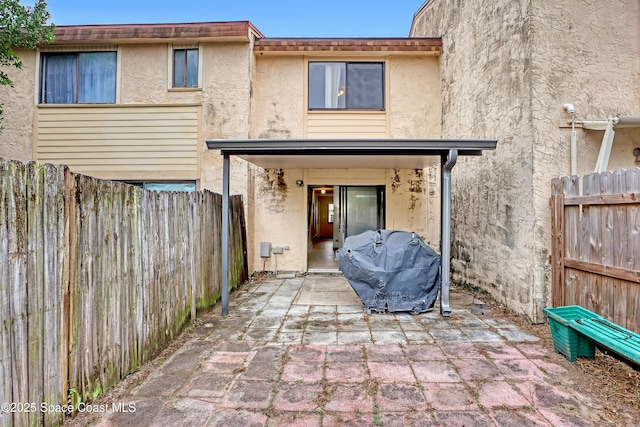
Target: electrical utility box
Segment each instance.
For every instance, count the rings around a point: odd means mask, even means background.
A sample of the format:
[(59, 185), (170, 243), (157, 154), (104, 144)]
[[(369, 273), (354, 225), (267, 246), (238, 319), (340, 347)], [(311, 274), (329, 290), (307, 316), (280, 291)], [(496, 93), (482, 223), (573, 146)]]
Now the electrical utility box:
[(266, 258), (270, 257), (271, 253), (271, 242), (261, 242), (260, 245), (260, 255), (262, 258)]

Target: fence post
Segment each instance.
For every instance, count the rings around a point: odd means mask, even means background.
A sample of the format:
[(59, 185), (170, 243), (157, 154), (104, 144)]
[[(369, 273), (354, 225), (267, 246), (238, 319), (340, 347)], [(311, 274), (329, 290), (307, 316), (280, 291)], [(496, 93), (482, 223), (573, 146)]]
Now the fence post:
[[(555, 307), (564, 305), (564, 250), (565, 246), (564, 225), (564, 194), (552, 194), (551, 199), (551, 211), (552, 229), (551, 231), (552, 245), (551, 249), (552, 253), (552, 306)], [(554, 193), (557, 187), (554, 184)]]

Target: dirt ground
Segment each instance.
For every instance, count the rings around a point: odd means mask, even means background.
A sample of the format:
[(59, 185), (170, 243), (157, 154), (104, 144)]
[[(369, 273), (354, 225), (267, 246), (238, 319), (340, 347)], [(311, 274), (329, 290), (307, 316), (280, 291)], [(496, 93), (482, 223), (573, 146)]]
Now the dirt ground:
[[(623, 414), (635, 413), (640, 420), (640, 366), (633, 364), (608, 353), (606, 349), (596, 348), (595, 358), (591, 360), (579, 357), (574, 364), (568, 361), (565, 365), (573, 382), (582, 390), (594, 400), (603, 403), (611, 419), (625, 426)], [(546, 346), (553, 348), (553, 341), (548, 324), (532, 324), (523, 317), (494, 302), (493, 307), (495, 316), (503, 318), (518, 326), (523, 331), (541, 338)]]
[[(580, 358), (573, 364), (567, 360), (563, 365), (567, 370), (567, 375), (572, 383), (591, 399), (602, 404), (607, 412), (612, 425), (628, 425), (629, 419), (640, 419), (640, 366), (627, 362), (607, 353), (605, 349), (596, 348), (595, 360)], [(132, 389), (143, 382), (150, 374), (188, 340), (211, 333), (208, 327), (218, 316), (217, 305), (203, 314), (178, 337), (172, 344), (153, 360), (147, 363), (137, 372), (127, 377), (113, 388), (93, 402), (98, 405), (120, 400)], [(522, 316), (491, 300), (486, 294), (480, 293), (476, 294), (473, 289), (464, 288), (468, 291), (474, 293), (477, 298), (491, 304), (494, 317), (502, 318), (518, 326), (522, 331), (540, 338), (546, 346), (553, 348), (553, 341), (548, 324), (532, 324)], [(99, 422), (99, 414), (85, 412), (65, 420), (64, 426), (81, 427), (94, 425)]]

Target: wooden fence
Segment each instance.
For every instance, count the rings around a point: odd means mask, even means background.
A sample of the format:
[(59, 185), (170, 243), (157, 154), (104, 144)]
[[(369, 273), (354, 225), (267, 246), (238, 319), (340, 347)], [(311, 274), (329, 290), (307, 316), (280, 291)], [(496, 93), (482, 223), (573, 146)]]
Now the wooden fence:
[[(63, 420), (60, 412), (41, 411), (41, 404), (64, 405), (68, 399), (90, 401), (160, 352), (196, 315), (197, 310), (211, 306), (221, 295), (221, 196), (210, 192), (174, 193), (148, 191), (121, 183), (105, 181), (72, 173), (64, 166), (25, 164), (0, 160), (0, 402), (36, 403), (35, 411), (16, 406), (14, 414), (0, 409), (0, 426), (57, 425)], [(245, 224), (241, 196), (232, 196), (230, 202), (230, 289), (247, 280)]]
[(582, 195), (580, 195), (580, 180), (577, 176), (554, 179), (552, 183), (552, 306), (579, 305), (602, 315), (619, 325), (640, 333), (640, 168), (630, 170), (622, 170), (586, 175), (583, 179)]

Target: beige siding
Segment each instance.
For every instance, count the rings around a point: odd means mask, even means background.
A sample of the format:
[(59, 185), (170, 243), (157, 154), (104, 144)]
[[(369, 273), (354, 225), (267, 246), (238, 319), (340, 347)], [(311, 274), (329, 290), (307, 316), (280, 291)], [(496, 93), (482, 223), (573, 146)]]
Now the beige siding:
[(198, 122), (200, 107), (196, 105), (180, 106), (73, 106), (39, 107), (36, 130), (37, 138), (35, 156), (38, 162), (65, 163), (74, 171), (105, 179), (134, 180), (194, 180), (198, 178)]
[(307, 138), (384, 138), (388, 136), (386, 115), (385, 112), (364, 113), (358, 112), (310, 112), (307, 117)]

